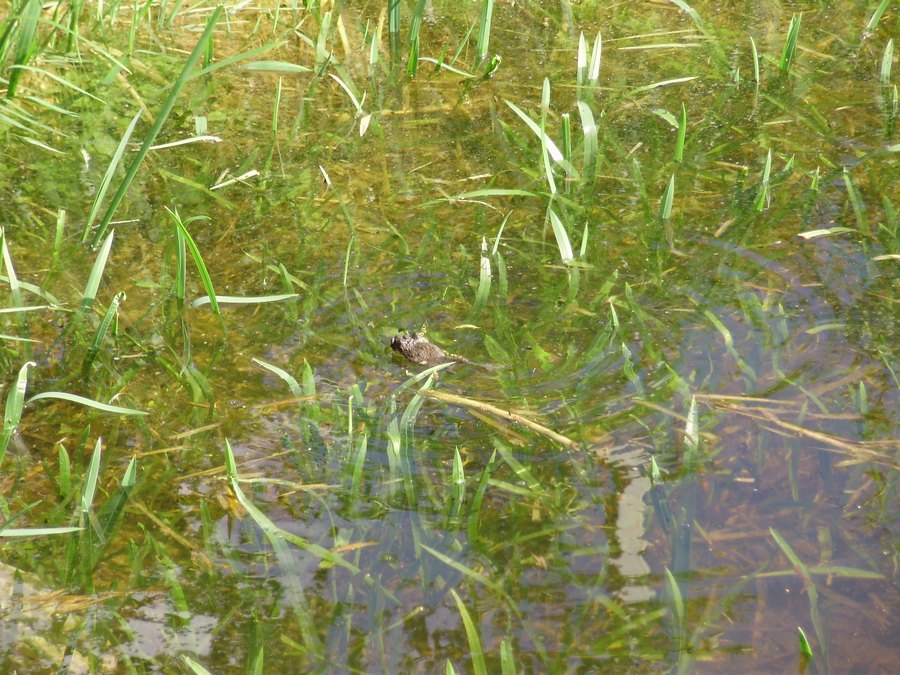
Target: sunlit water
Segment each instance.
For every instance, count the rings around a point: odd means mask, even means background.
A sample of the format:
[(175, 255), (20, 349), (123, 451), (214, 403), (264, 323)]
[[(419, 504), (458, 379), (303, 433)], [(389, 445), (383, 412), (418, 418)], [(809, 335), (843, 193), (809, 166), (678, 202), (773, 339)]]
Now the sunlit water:
[[(555, 2), (497, 6), (490, 50), (504, 58), (494, 77), (465, 90), (459, 75), (423, 68), (414, 80), (384, 52), (370, 80), (367, 43), (378, 15), (342, 10), (349, 54), (337, 33), (329, 41), (339, 78), (352, 79), (370, 123), (364, 136), (350, 96), (329, 76), (283, 75), (278, 133), (271, 132), (278, 74), (225, 69), (193, 81), (162, 134), (163, 141), (190, 135), (199, 115), (224, 142), (157, 151), (148, 158), (117, 217), (135, 219), (118, 227), (96, 307), (96, 321), (60, 338), (70, 314), (7, 322), (5, 331), (37, 339), (33, 348), (8, 342), (4, 362), (11, 382), (27, 357), (36, 361), (28, 392), (61, 389), (147, 410), (146, 419), (105, 416), (57, 402), (29, 405), (3, 467), (7, 515), (27, 511), (15, 525), (70, 524), (95, 441), (103, 438), (100, 511), (134, 455), (140, 468), (119, 531), (96, 550), (90, 576), (65, 538), (9, 540), (2, 561), (29, 574), (10, 598), (65, 591), (73, 609), (12, 600), (1, 650), (10, 669), (55, 667), (74, 644), (73, 669), (184, 669), (183, 654), (214, 672), (241, 671), (264, 657), (263, 670), (409, 671), (472, 670), (474, 649), (456, 598), (471, 618), (493, 673), (505, 648), (522, 672), (657, 669), (779, 672), (799, 668), (798, 625), (810, 641), (816, 668), (838, 672), (896, 671), (897, 360), (896, 271), (896, 137), (876, 69), (898, 14), (889, 9), (877, 34), (858, 40), (875, 6), (804, 12), (794, 73), (779, 80), (778, 64), (789, 18), (779, 3), (758, 3), (751, 15), (696, 3), (711, 40), (674, 4), (598, 9), (586, 2), (563, 12)], [(92, 195), (135, 103), (109, 83), (107, 108), (91, 102), (57, 161), (32, 150), (2, 176), (18, 190), (0, 202), (17, 274), (75, 308), (96, 255), (78, 243)], [(563, 216), (577, 261), (564, 266), (547, 215), (549, 191), (538, 138), (504, 101), (512, 101), (539, 122), (542, 78), (551, 82), (547, 132), (561, 145), (561, 113), (570, 112), (578, 169), (582, 130), (574, 103), (577, 35), (604, 37), (600, 90), (589, 102), (601, 130), (597, 176), (588, 181), (556, 169), (552, 209)], [(257, 296), (296, 291), (295, 301), (222, 308), (221, 322), (206, 307), (179, 309), (171, 296), (174, 273), (173, 222), (165, 207), (210, 219), (189, 224), (219, 294)], [(390, 352), (390, 336), (425, 325), (432, 341), (481, 365), (453, 365), (429, 385), (475, 406), (412, 398), (419, 386), (400, 387), (421, 368)], [(453, 55), (471, 20), (435, 2), (434, 24), (423, 28), (421, 56)], [(215, 47), (230, 55), (268, 41), (273, 19), (247, 10)], [(296, 536), (280, 553), (225, 480), (225, 441), (234, 449), (243, 493), (275, 526)], [(108, 338), (89, 379), (79, 377), (83, 357), (103, 313), (116, 292), (125, 291), (116, 338)], [(659, 111), (679, 117), (684, 102), (688, 121), (684, 160), (672, 162), (676, 132)], [(58, 443), (72, 458), (77, 489), (59, 498)], [(69, 214), (62, 260), (50, 260), (56, 210)], [(484, 404), (521, 415), (572, 443), (477, 408)], [(272, 57), (314, 66), (311, 49), (294, 43)], [(672, 215), (665, 225), (658, 214), (670, 176), (676, 176)], [(133, 76), (151, 112), (167, 93)], [(210, 193), (226, 169), (234, 177), (255, 168), (261, 175)], [(465, 195), (485, 188), (526, 189), (536, 196)], [(298, 380), (300, 395), (254, 358), (282, 368)], [(762, 56), (763, 82), (754, 85), (749, 34)], [(479, 310), (479, 272), (487, 264), (491, 285)], [(190, 49), (186, 36), (163, 31), (158, 39)], [(850, 230), (808, 239), (799, 234), (835, 226)], [(644, 85), (687, 76), (697, 79), (637, 92)], [(768, 151), (772, 152), (769, 192), (760, 196)], [(863, 222), (848, 197), (848, 181), (861, 197)], [(204, 294), (188, 259), (191, 298)], [(317, 21), (308, 15), (298, 30), (315, 38)], [(303, 13), (279, 16), (281, 32)], [(312, 545), (350, 563), (339, 568)], [(457, 451), (466, 482), (453, 480)], [(10, 137), (10, 155), (28, 146)], [(457, 67), (471, 68), (471, 45)]]

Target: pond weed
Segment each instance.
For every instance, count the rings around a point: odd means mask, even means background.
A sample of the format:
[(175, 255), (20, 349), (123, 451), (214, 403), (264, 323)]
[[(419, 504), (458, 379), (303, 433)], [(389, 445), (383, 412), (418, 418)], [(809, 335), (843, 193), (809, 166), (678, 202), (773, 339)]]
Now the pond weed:
[[(790, 668), (799, 654), (822, 669), (856, 661), (849, 630), (865, 629), (868, 664), (897, 661), (878, 608), (862, 602), (874, 594), (890, 601), (896, 502), (894, 319), (891, 302), (897, 231), (893, 129), (896, 112), (890, 4), (802, 15), (790, 21), (767, 2), (714, 14), (679, 0), (638, 14), (625, 6), (480, 3), (295, 3), (292, 7), (59, 6), (53, 19), (33, 0), (24, 0), (0, 29), (7, 97), (0, 103), (8, 162), (1, 167), (4, 283), (9, 288), (1, 356), (9, 384), (3, 434), (2, 515), (30, 534), (3, 542), (4, 562), (37, 576), (46, 590), (94, 597), (63, 624), (29, 613), (17, 625), (41, 627), (45, 660), (58, 666), (56, 645), (93, 656), (92, 668), (247, 670), (523, 671)], [(392, 359), (385, 335), (427, 321), (440, 344), (497, 370), (450, 363), (414, 373)], [(203, 135), (222, 143), (157, 146)], [(22, 670), (26, 653), (14, 647), (6, 663)]]

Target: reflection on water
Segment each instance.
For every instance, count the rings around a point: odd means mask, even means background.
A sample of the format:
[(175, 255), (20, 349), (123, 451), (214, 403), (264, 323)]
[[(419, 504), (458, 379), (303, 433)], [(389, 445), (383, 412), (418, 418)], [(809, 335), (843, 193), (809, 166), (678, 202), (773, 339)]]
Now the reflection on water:
[[(29, 456), (5, 459), (4, 510), (54, 523), (70, 518), (96, 438), (104, 438), (100, 504), (115, 493), (129, 457), (138, 456), (140, 471), (120, 525), (103, 543), (52, 540), (2, 548), (5, 562), (41, 576), (46, 587), (109, 595), (96, 615), (78, 607), (71, 625), (49, 625), (41, 653), (56, 664), (58, 642), (122, 668), (177, 669), (183, 653), (214, 671), (278, 667), (397, 672), (469, 668), (483, 647), (489, 672), (499, 671), (503, 652), (524, 671), (691, 669), (786, 671), (798, 665), (797, 626), (803, 627), (820, 670), (896, 669), (896, 434), (896, 260), (895, 164), (883, 149), (892, 138), (872, 68), (897, 17), (889, 11), (877, 35), (858, 43), (868, 15), (852, 5), (803, 16), (802, 51), (790, 77), (776, 71), (788, 17), (779, 3), (755, 3), (752, 13), (695, 2), (702, 26), (672, 4), (643, 8), (530, 2), (497, 5), (491, 46), (504, 60), (492, 79), (466, 85), (450, 70), (406, 76), (401, 60), (371, 64), (372, 8), (334, 8), (319, 73), (285, 74), (227, 69), (199, 79), (165, 130), (176, 137), (201, 117), (225, 143), (158, 151), (143, 168), (122, 209), (136, 224), (119, 226), (95, 311), (84, 323), (29, 321), (7, 326), (36, 340), (34, 390), (59, 388), (149, 411), (146, 420), (107, 417), (60, 404), (27, 407), (20, 430)], [(220, 295), (298, 294), (292, 301), (223, 308), (221, 321), (205, 308), (183, 310), (170, 297), (178, 263), (165, 206), (208, 217), (189, 226)], [(20, 276), (76, 307), (95, 258), (72, 238), (56, 252), (10, 224), (7, 238)], [(103, 169), (62, 158), (52, 184), (33, 179), (45, 164), (21, 166), (21, 205), (0, 202), (0, 217), (24, 227), (44, 203), (82, 220), (91, 206), (79, 180), (99, 184)], [(425, 325), (435, 345), (498, 370), (459, 365), (412, 383), (419, 369), (390, 352), (390, 336)], [(421, 54), (454, 53), (471, 20), (447, 3), (428, 4), (436, 22), (424, 28)], [(72, 146), (105, 157), (130, 103), (111, 90), (109, 110), (72, 133)], [(604, 34), (601, 88), (587, 97), (575, 87), (577, 31), (593, 34)], [(237, 53), (268, 39), (237, 19), (283, 31), (283, 16), (242, 9), (217, 48)], [(303, 13), (275, 58), (311, 64), (322, 13)], [(118, 328), (87, 375), (81, 365), (110, 299), (124, 289)], [(272, 527), (239, 504), (222, 459), (226, 439), (235, 452), (240, 488)], [(599, 155), (593, 170), (584, 162), (584, 110), (597, 121)], [(568, 157), (548, 179), (539, 124)], [(549, 211), (563, 222), (576, 263), (566, 268)], [(672, 161), (682, 103), (688, 120), (684, 159)], [(6, 664), (24, 669), (26, 650), (4, 641)], [(760, 86), (754, 82), (747, 26), (763, 59)], [(4, 353), (11, 381), (31, 346)], [(208, 192), (225, 172), (260, 176)], [(669, 179), (674, 187), (672, 216), (660, 215)], [(547, 76), (552, 96), (542, 119), (541, 80)], [(330, 74), (338, 76), (362, 103), (359, 111)], [(537, 119), (535, 133), (505, 101)], [(836, 227), (846, 230), (806, 239), (800, 233)], [(271, 126), (280, 76), (279, 131)], [(192, 293), (204, 293), (187, 259)], [(73, 465), (69, 486), (59, 463)], [(446, 396), (416, 394), (423, 385)]]

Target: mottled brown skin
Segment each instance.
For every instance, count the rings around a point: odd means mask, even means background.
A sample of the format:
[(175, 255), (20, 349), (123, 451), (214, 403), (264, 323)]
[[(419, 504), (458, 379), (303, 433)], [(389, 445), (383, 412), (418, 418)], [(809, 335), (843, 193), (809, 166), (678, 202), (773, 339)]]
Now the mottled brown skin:
[(394, 336), (391, 341), (391, 348), (416, 364), (430, 366), (453, 362), (469, 363), (466, 359), (453, 355), (448, 354), (439, 347), (427, 340), (423, 335), (414, 332), (410, 334), (401, 333)]

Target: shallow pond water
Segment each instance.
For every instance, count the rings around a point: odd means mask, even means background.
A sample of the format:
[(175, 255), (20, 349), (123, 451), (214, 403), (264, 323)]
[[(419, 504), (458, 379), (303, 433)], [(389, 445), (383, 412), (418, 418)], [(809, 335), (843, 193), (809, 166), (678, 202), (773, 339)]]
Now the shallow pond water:
[[(434, 0), (423, 4), (418, 73), (410, 76), (408, 26), (417, 3), (401, 3), (401, 46), (392, 55), (386, 8), (365, 2), (229, 7), (215, 28), (211, 66), (186, 83), (155, 143), (206, 135), (219, 138), (149, 151), (109, 227), (84, 228), (105, 172), (133, 114), (145, 110), (104, 202), (110, 201), (213, 10), (159, 5), (84, 10), (74, 47), (56, 28), (72, 13), (40, 14), (40, 44), (14, 95), (0, 103), (5, 135), (0, 200), (7, 296), (2, 357), (10, 392), (28, 361), (26, 400), (39, 392), (64, 392), (146, 413), (114, 414), (58, 397), (28, 402), (18, 422), (7, 412), (8, 445), (0, 475), (6, 528), (79, 526), (78, 532), (0, 538), (4, 670), (183, 672), (438, 672), (744, 671), (897, 672), (897, 640), (897, 96), (889, 44), (900, 15), (890, 3), (874, 29), (865, 30), (879, 3), (497, 3), (488, 54), (503, 57), (492, 74), (474, 57), (481, 7)], [(427, 372), (389, 349), (392, 335), (419, 330), (443, 349), (471, 361)], [(180, 263), (174, 211), (185, 224), (222, 303), (212, 312), (190, 245)], [(577, 73), (580, 34), (589, 65), (600, 31), (603, 57), (596, 85)], [(85, 290), (110, 232), (115, 232), (93, 304)], [(792, 17), (801, 29), (792, 60), (783, 53)], [(96, 101), (48, 76), (51, 71), (92, 94)], [(176, 299), (183, 264), (187, 303)]]

